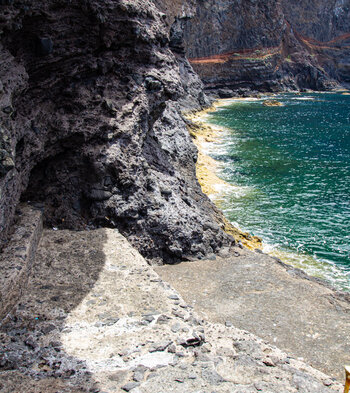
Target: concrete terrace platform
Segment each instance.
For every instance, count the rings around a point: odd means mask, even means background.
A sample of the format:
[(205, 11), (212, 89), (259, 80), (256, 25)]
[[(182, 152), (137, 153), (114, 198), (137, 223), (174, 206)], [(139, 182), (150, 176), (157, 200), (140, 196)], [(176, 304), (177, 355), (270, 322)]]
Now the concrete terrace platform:
[[(254, 393), (258, 392), (271, 393), (340, 393), (343, 387), (328, 376), (312, 368), (300, 360), (290, 358), (287, 354), (249, 333), (234, 327), (201, 319), (175, 289), (161, 278), (115, 229), (100, 229), (95, 231), (77, 232), (44, 230), (26, 292), (0, 329), (0, 393), (7, 393), (79, 393), (109, 393), (130, 391), (134, 393)], [(193, 296), (199, 297), (202, 291), (220, 287), (222, 283), (214, 283), (215, 275), (203, 280), (210, 264), (201, 262), (159, 269), (164, 273), (184, 267), (199, 281), (191, 279)], [(225, 290), (226, 298), (235, 291), (230, 287)], [(305, 290), (314, 286), (305, 280)], [(258, 322), (253, 314), (250, 325)], [(233, 263), (227, 260), (227, 266), (232, 268)], [(187, 289), (184, 293), (186, 298), (191, 291)], [(175, 278), (175, 270), (171, 271), (171, 277)], [(252, 306), (247, 302), (247, 311)], [(261, 308), (256, 303), (255, 310)]]
[(350, 294), (341, 294), (309, 277), (299, 270), (277, 262), (269, 256), (244, 250), (239, 250), (240, 256), (212, 261), (201, 261), (157, 268), (156, 270), (163, 279), (169, 282), (202, 317), (211, 322), (232, 324), (238, 328), (247, 330), (285, 351), (296, 358), (302, 358), (306, 363), (344, 382), (344, 365), (350, 363)]

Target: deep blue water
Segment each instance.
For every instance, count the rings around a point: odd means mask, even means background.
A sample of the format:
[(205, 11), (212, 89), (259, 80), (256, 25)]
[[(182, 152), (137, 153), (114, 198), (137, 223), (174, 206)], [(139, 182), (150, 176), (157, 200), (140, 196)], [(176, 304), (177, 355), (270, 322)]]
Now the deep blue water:
[(284, 107), (266, 107), (262, 105), (263, 100), (243, 101), (232, 101), (230, 105), (222, 107), (208, 117), (208, 122), (225, 127), (221, 141), (211, 149), (211, 155), (221, 162), (221, 177), (233, 184), (241, 187), (241, 192), (230, 192), (223, 195), (218, 202), (226, 215), (233, 222), (238, 223), (241, 228), (262, 237), (268, 249), (274, 249), (274, 253), (313, 274), (324, 277), (340, 288), (350, 290), (350, 96), (338, 94), (306, 94), (302, 95), (284, 94), (273, 98), (282, 102)]

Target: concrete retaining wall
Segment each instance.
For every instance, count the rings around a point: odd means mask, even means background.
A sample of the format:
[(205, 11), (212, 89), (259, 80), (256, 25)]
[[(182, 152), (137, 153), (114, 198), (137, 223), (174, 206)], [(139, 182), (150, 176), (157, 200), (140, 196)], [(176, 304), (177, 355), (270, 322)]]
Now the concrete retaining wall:
[(43, 225), (42, 222), (42, 214), (41, 210), (27, 205), (20, 205), (18, 208), (17, 221), (10, 239), (0, 255), (0, 323), (17, 303), (21, 297), (27, 286), (28, 280), (35, 257), (36, 251), (42, 232)]

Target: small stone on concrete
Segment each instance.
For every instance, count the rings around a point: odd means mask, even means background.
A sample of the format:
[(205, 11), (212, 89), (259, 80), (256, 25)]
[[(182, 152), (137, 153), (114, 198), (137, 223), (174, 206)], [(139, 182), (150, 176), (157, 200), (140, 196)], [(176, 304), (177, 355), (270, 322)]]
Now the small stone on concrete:
[(170, 353), (176, 353), (176, 346), (175, 344), (171, 344), (170, 346), (169, 344), (168, 351)]
[(263, 363), (267, 366), (271, 367), (275, 367), (276, 366), (274, 362), (271, 360), (273, 359), (267, 358), (263, 360)]
[(160, 324), (164, 324), (168, 323), (168, 320), (171, 319), (171, 318), (165, 315), (160, 315), (157, 320), (157, 323)]
[(128, 383), (122, 387), (122, 391), (123, 390), (127, 392), (128, 392), (140, 385), (140, 383), (136, 382), (130, 382)]
[(136, 382), (142, 382), (144, 378), (144, 373), (140, 371), (136, 371), (138, 372), (135, 372), (133, 376), (133, 380)]
[(329, 386), (333, 385), (333, 381), (331, 379), (327, 379), (323, 381), (323, 383), (325, 386)]
[(143, 317), (144, 320), (148, 322), (152, 322), (155, 318), (151, 315), (147, 315)]
[(174, 333), (178, 332), (181, 328), (181, 325), (178, 323), (176, 323), (171, 326), (171, 331)]

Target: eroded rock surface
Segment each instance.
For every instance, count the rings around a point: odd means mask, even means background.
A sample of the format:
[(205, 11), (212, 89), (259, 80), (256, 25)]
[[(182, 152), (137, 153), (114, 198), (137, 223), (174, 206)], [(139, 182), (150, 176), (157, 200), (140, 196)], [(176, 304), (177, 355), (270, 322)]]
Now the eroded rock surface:
[(183, 108), (198, 109), (208, 104), (202, 90), (202, 84), (180, 50), (175, 46), (169, 23), (162, 12), (152, 3), (137, 0), (81, 1), (34, 1), (0, 2), (0, 128), (0, 234), (1, 244), (5, 242), (14, 218), (15, 206), (20, 200), (43, 203), (45, 225), (50, 227), (78, 229), (91, 228), (98, 226), (117, 227), (148, 259), (159, 263), (202, 257), (216, 252), (224, 246), (230, 246), (234, 240), (221, 230), (217, 212), (207, 197), (203, 195), (195, 176), (196, 149), (192, 143), (185, 123), (180, 113)]

